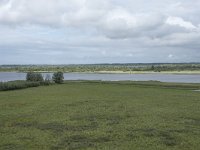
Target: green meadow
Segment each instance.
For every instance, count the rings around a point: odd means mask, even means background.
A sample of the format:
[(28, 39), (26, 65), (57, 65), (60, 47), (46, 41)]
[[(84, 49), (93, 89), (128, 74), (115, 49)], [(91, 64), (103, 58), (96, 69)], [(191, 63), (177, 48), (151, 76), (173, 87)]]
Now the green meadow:
[(69, 150), (86, 149), (91, 150), (95, 149), (110, 150), (110, 149), (117, 150), (196, 150), (200, 149), (200, 92), (193, 90), (200, 89), (200, 84), (175, 84), (155, 82), (98, 82), (80, 81), (74, 82), (70, 81), (63, 84), (56, 84), (49, 86), (43, 86), (11, 91), (0, 91), (0, 150)]

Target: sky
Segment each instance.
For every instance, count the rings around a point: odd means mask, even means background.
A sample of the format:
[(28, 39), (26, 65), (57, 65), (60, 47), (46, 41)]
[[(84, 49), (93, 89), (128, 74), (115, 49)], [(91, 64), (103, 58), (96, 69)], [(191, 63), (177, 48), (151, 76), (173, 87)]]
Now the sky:
[(0, 64), (79, 64), (102, 63), (151, 63), (166, 62), (170, 63), (187, 62), (200, 62), (200, 0), (109, 0), (0, 0)]

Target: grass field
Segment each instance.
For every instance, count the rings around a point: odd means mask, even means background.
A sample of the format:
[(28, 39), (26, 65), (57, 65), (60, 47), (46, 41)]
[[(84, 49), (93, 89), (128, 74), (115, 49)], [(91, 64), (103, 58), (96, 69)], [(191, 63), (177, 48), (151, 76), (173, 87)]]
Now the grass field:
[(200, 149), (200, 92), (196, 92), (191, 89), (197, 89), (200, 85), (182, 85), (154, 83), (138, 83), (134, 84), (126, 82), (121, 83), (97, 82), (69, 82), (65, 84), (31, 88), (20, 90), (0, 92), (0, 150), (27, 150), (31, 149), (38, 150), (49, 150), (64, 149), (68, 150), (81, 149), (90, 149), (139, 150), (196, 150)]

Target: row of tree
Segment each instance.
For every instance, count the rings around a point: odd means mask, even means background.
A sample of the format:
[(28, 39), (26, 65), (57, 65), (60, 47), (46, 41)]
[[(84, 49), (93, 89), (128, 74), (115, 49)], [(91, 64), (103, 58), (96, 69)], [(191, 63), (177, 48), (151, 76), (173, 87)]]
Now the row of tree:
[(9, 71), (28, 72), (37, 72), (41, 71), (48, 72), (86, 72), (105, 71), (125, 71), (123, 72), (130, 71), (153, 71), (157, 72), (162, 71), (200, 71), (200, 63), (182, 63), (178, 64), (174, 63), (170, 64), (154, 63), (152, 64), (97, 64), (77, 65), (0, 65), (0, 71), (5, 72)]
[(64, 79), (63, 72), (58, 72), (54, 73), (52, 77), (50, 76), (52, 75), (47, 74), (45, 78), (43, 77), (41, 73), (29, 72), (28, 72), (26, 76), (26, 80), (28, 81), (37, 82), (45, 82), (49, 83), (53, 81), (54, 82), (59, 84), (63, 83)]

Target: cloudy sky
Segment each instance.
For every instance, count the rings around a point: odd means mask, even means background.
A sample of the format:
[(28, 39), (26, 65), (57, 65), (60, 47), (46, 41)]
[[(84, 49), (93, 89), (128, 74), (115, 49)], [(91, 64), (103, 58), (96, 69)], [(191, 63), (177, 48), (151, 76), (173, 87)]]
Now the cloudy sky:
[(0, 0), (0, 64), (68, 64), (91, 63), (126, 63), (149, 62), (200, 62), (200, 0), (109, 0)]

